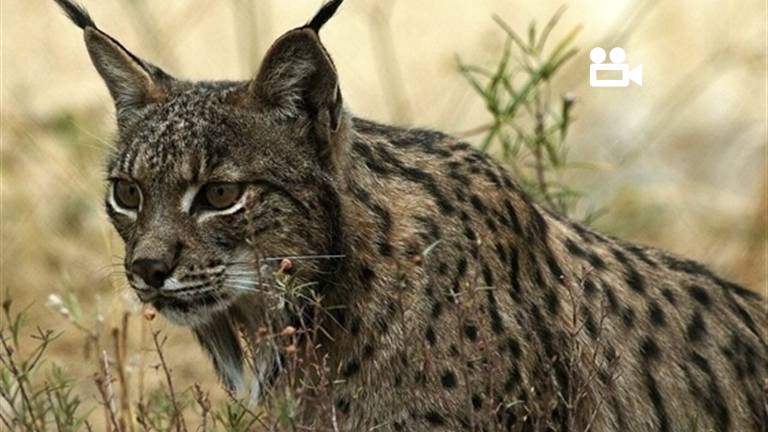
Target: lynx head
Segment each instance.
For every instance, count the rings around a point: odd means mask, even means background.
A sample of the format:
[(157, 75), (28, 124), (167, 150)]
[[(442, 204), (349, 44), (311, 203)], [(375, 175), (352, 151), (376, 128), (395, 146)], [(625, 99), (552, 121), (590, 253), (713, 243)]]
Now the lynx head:
[[(184, 325), (204, 324), (215, 311), (226, 309), (242, 296), (269, 296), (270, 287), (263, 282), (272, 275), (277, 256), (340, 254), (339, 235), (334, 222), (338, 204), (332, 198), (333, 179), (340, 168), (346, 126), (335, 66), (318, 38), (319, 28), (333, 15), (342, 0), (327, 3), (309, 24), (286, 33), (271, 46), (256, 77), (246, 82), (192, 82), (179, 80), (128, 51), (124, 46), (98, 28), (83, 8), (67, 0), (55, 0), (84, 32), (85, 43), (93, 64), (105, 82), (116, 106), (118, 130), (117, 144), (107, 166), (106, 210), (125, 244), (125, 267), (129, 282), (143, 301), (152, 304), (165, 316)], [(319, 273), (319, 268), (310, 263), (296, 269), (311, 277)]]

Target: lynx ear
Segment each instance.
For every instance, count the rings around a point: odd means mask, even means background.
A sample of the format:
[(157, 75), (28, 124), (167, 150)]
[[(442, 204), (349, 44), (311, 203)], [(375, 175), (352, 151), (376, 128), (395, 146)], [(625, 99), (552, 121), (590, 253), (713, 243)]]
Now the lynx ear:
[(319, 29), (333, 14), (342, 2), (335, 0), (325, 4), (308, 25), (291, 31), (278, 39), (268, 51), (257, 76), (251, 83), (250, 91), (261, 110), (270, 111), (285, 119), (293, 119), (306, 116), (330, 132), (338, 130), (343, 110), (343, 104), (338, 82), (338, 76), (334, 65), (318, 36)]
[(160, 69), (140, 59), (129, 51), (117, 41), (97, 27), (88, 13), (82, 6), (70, 0), (55, 0), (69, 18), (74, 23), (84, 31), (85, 42), (90, 56), (95, 67), (104, 80), (116, 105), (118, 121), (125, 120), (131, 117), (136, 110), (147, 104), (161, 100), (166, 96), (166, 85), (172, 78)]
[(165, 86), (170, 77), (158, 68), (143, 61), (128, 51), (120, 44), (98, 29), (87, 27), (84, 32), (84, 37), (89, 54), (95, 67), (103, 79), (115, 103), (118, 119), (122, 119), (131, 116), (132, 112), (148, 104), (161, 101), (168, 95)]

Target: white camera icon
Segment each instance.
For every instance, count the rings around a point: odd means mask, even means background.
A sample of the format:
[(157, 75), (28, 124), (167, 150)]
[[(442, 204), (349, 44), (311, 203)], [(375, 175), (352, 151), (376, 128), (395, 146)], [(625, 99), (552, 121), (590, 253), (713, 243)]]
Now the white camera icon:
[[(590, 87), (629, 87), (630, 80), (640, 86), (643, 86), (643, 70), (641, 64), (630, 71), (628, 63), (623, 63), (626, 58), (626, 54), (623, 48), (617, 47), (612, 48), (609, 54), (611, 64), (603, 64), (606, 58), (606, 53), (604, 49), (599, 47), (594, 47), (590, 52), (590, 58), (592, 62), (590, 66)], [(618, 79), (612, 79), (598, 78), (598, 72), (605, 72), (608, 71), (619, 71), (622, 77)]]

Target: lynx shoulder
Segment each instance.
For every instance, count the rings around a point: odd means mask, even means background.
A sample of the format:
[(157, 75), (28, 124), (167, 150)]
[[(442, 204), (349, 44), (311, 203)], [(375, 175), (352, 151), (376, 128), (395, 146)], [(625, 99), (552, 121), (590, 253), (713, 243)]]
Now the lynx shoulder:
[(698, 263), (600, 234), (534, 204), (503, 166), (466, 144), (439, 132), (391, 127), (360, 119), (345, 111), (335, 66), (317, 33), (342, 2), (329, 1), (308, 24), (286, 33), (271, 46), (256, 77), (244, 82), (191, 82), (179, 80), (134, 54), (94, 24), (83, 8), (68, 0), (56, 1), (83, 31), (89, 55), (115, 101), (119, 137), (108, 164), (107, 212), (126, 245), (125, 268), (133, 290), (170, 320), (190, 328), (225, 383), (270, 406), (287, 393), (301, 395), (300, 424), (312, 430), (467, 430), (676, 431), (681, 430), (764, 431), (768, 422), (763, 384), (768, 372), (768, 315), (765, 299), (715, 275)]

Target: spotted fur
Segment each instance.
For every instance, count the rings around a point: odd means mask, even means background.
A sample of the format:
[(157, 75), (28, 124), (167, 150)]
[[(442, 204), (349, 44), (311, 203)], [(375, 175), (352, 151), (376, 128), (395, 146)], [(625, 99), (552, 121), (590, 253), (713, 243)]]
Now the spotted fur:
[[(259, 343), (261, 327), (273, 332), (302, 319), (289, 313), (270, 284), (276, 257), (295, 255), (340, 257), (294, 262), (297, 280), (314, 283), (329, 314), (312, 314), (321, 328), (318, 350), (332, 374), (332, 407), (305, 402), (302, 415), (316, 430), (385, 431), (467, 430), (490, 431), (512, 430), (671, 431), (688, 430), (765, 431), (768, 420), (761, 388), (768, 366), (765, 299), (710, 272), (700, 264), (652, 248), (626, 243), (574, 223), (533, 203), (504, 166), (451, 136), (429, 130), (396, 128), (360, 119), (344, 111), (334, 65), (316, 34), (341, 2), (330, 2), (309, 25), (288, 32), (269, 50), (258, 76), (247, 82), (188, 82), (175, 79), (131, 53), (96, 26), (83, 9), (66, 0), (56, 0), (85, 32), (87, 48), (116, 102), (120, 137), (107, 169), (111, 179), (130, 179), (140, 186), (144, 202), (135, 216), (118, 212), (108, 195), (107, 211), (126, 244), (126, 267), (139, 256), (172, 262), (173, 276), (150, 301), (170, 319), (191, 328), (228, 387), (244, 388), (244, 356), (252, 356), (256, 379), (251, 389), (254, 399), (266, 394), (284, 376), (285, 355), (276, 343)], [(190, 209), (196, 189), (212, 180), (244, 183), (243, 206), (202, 219)], [(129, 272), (129, 279), (140, 295), (148, 288)], [(257, 348), (242, 349), (241, 337)]]

